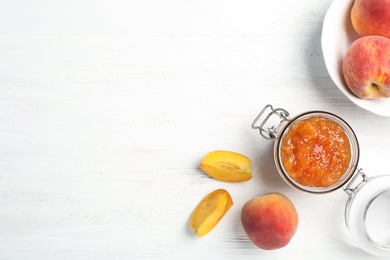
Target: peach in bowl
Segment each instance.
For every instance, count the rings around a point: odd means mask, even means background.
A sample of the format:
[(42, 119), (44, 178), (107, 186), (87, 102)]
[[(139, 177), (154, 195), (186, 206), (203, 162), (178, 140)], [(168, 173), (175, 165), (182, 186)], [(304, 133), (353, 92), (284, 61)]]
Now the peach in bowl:
[(390, 116), (390, 98), (383, 97), (375, 98), (362, 98), (355, 94), (347, 84), (345, 78), (343, 71), (343, 61), (345, 56), (353, 43), (365, 36), (359, 35), (355, 30), (352, 24), (351, 15), (351, 10), (355, 1), (353, 0), (337, 0), (333, 1), (326, 14), (324, 19), (321, 38), (321, 45), (326, 68), (330, 77), (334, 83), (345, 96), (356, 105), (370, 112), (383, 116)]

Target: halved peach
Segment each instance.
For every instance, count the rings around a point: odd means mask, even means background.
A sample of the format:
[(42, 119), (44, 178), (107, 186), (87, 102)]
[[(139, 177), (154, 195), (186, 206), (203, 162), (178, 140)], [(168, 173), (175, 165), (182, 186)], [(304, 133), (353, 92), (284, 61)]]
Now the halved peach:
[(241, 154), (234, 152), (221, 150), (217, 150), (209, 153), (203, 158), (200, 164), (200, 168), (207, 174), (213, 178), (221, 181), (230, 182), (241, 182), (249, 180), (252, 178), (252, 169), (251, 162), (249, 158)]
[(198, 205), (193, 212), (189, 222), (189, 227), (194, 233), (200, 237), (205, 235), (211, 231), (219, 222), (231, 207), (234, 204), (230, 195), (226, 190), (222, 189), (217, 189), (206, 196)]

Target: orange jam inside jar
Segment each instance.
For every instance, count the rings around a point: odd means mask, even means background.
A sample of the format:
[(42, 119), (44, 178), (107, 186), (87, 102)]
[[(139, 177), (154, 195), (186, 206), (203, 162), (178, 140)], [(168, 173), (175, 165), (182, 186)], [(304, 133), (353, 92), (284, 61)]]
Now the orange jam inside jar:
[(281, 146), (281, 160), (284, 168), (291, 178), (302, 185), (313, 187), (326, 187), (331, 186), (338, 182), (348, 168), (351, 160), (351, 148), (349, 139), (340, 125), (333, 121), (319, 116), (314, 116), (298, 122), (291, 127), (283, 138)]

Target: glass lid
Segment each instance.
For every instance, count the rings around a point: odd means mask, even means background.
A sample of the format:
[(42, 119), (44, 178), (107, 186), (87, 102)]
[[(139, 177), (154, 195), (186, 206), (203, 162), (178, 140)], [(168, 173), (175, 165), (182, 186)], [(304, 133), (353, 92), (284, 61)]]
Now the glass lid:
[(379, 256), (390, 256), (390, 176), (380, 176), (367, 179), (363, 173), (364, 180), (354, 189), (349, 189), (350, 198), (349, 199), (346, 206), (346, 223), (351, 235), (360, 248), (371, 254)]

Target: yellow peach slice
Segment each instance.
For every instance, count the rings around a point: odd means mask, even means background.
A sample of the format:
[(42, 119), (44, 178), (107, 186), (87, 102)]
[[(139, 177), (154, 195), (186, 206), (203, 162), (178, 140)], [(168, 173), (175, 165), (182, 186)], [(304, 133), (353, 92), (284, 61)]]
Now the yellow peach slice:
[(249, 180), (252, 178), (252, 169), (251, 162), (249, 158), (241, 154), (234, 152), (228, 151), (218, 150), (209, 153), (203, 158), (200, 164), (200, 168), (207, 174), (213, 178), (221, 181), (230, 182), (241, 182)]
[(217, 189), (206, 196), (198, 205), (193, 212), (190, 219), (189, 224), (190, 228), (196, 235), (200, 237), (205, 235), (211, 231), (219, 222), (227, 212), (233, 204), (232, 199), (230, 195), (226, 190), (222, 189)]

